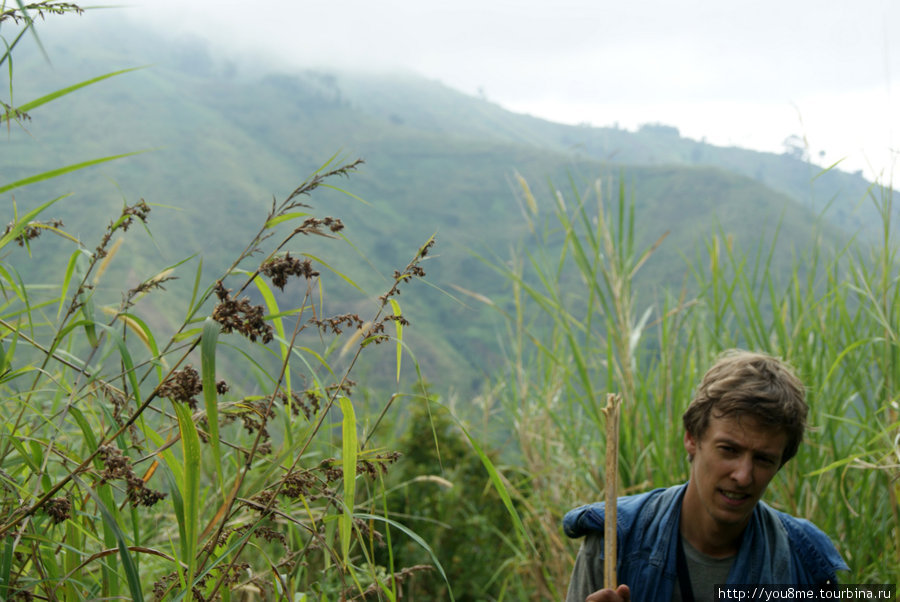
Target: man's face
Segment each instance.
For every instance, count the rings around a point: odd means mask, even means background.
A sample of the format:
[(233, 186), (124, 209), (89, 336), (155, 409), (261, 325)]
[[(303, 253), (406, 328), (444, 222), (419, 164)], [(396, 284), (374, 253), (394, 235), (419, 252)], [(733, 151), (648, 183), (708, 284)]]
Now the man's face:
[(742, 530), (746, 525), (755, 506), (780, 467), (782, 455), (787, 443), (787, 435), (782, 431), (764, 427), (751, 417), (711, 417), (707, 430), (699, 441), (687, 432), (684, 438), (685, 449), (692, 458), (691, 477), (685, 499), (685, 508), (690, 519), (707, 532)]

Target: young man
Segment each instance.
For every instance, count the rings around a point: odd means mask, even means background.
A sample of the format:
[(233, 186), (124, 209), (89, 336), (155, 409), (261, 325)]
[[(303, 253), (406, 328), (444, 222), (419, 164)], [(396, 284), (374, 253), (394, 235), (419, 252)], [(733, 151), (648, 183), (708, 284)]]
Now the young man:
[(564, 516), (564, 530), (569, 537), (585, 536), (570, 582), (566, 602), (595, 602), (624, 600), (658, 602), (714, 600), (715, 585), (822, 585), (836, 582), (836, 570), (849, 570), (828, 537), (813, 524), (773, 509), (760, 500), (775, 473), (796, 453), (805, 431), (807, 411), (803, 385), (784, 363), (767, 355), (734, 350), (723, 355), (704, 377), (693, 400), (684, 414), (684, 444), (691, 465), (689, 481), (685, 484), (618, 499), (618, 546), (617, 575), (621, 585), (615, 590), (602, 588), (604, 503), (597, 503), (574, 509)]

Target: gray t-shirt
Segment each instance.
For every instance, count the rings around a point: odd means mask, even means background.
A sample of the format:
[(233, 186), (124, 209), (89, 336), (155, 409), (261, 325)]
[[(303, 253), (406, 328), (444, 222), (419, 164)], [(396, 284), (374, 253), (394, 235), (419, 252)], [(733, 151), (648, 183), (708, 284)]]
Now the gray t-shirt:
[[(692, 591), (695, 602), (713, 602), (715, 598), (714, 586), (718, 584), (725, 584), (734, 561), (735, 555), (724, 558), (716, 558), (703, 554), (689, 543), (685, 538), (681, 537), (687, 566), (690, 577)], [(672, 602), (682, 602), (680, 587), (677, 578), (672, 597)]]
[[(587, 595), (602, 588), (603, 566), (602, 554), (603, 548), (603, 539), (601, 535), (590, 533), (585, 536), (578, 554), (566, 598), (566, 602), (583, 602)], [(714, 585), (726, 583), (735, 556), (722, 559), (712, 558), (701, 553), (682, 538), (688, 570), (690, 574), (693, 594), (696, 602), (714, 601)], [(680, 588), (676, 579), (672, 598), (672, 602), (681, 602)]]

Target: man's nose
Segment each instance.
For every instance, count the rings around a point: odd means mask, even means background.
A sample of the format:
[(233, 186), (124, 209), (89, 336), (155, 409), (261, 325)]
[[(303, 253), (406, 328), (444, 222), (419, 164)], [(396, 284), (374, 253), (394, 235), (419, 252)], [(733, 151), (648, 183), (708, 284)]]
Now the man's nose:
[(752, 484), (753, 477), (752, 473), (753, 463), (751, 456), (743, 456), (737, 459), (732, 471), (731, 478), (735, 481), (738, 486), (746, 487)]

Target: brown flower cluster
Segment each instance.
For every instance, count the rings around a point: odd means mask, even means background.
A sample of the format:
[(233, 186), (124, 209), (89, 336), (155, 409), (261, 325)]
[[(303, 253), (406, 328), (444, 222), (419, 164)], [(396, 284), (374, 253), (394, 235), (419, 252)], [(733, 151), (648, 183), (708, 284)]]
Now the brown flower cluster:
[[(229, 589), (238, 584), (243, 576), (247, 574), (251, 564), (244, 562), (234, 562), (221, 569), (224, 573), (222, 584)], [(165, 575), (155, 582), (153, 586), (153, 599), (158, 602), (165, 600), (170, 591), (179, 582), (179, 572), (174, 571)], [(214, 576), (214, 572), (208, 572), (200, 578), (196, 585), (192, 589), (191, 600), (205, 602), (214, 598), (204, 596), (203, 591), (210, 580)], [(220, 599), (218, 594), (214, 599)]]
[(259, 512), (262, 516), (267, 516), (271, 514), (271, 510), (277, 508), (277, 498), (275, 492), (272, 490), (264, 490), (253, 496), (248, 500), (243, 500), (243, 505), (246, 507)]
[(326, 228), (334, 234), (344, 229), (344, 226), (340, 219), (331, 217), (320, 218), (310, 217), (303, 222), (303, 224), (295, 229), (295, 233), (312, 234), (323, 234), (322, 229)]
[(27, 113), (9, 105), (4, 102), (0, 101), (0, 107), (2, 107), (2, 120), (10, 122), (15, 121), (31, 121), (31, 116)]
[(269, 436), (265, 428), (265, 426), (269, 419), (275, 416), (274, 411), (268, 407), (268, 400), (259, 400), (253, 401), (245, 400), (240, 403), (243, 409), (238, 414), (242, 421), (245, 429), (251, 434), (258, 430), (262, 431), (262, 438), (267, 440)]
[(71, 502), (66, 496), (49, 499), (44, 509), (54, 524), (58, 524), (71, 517)]
[[(29, 222), (20, 235), (15, 240), (20, 247), (24, 247), (26, 243), (38, 238), (46, 228), (60, 228), (65, 224), (60, 220), (55, 219), (47, 222), (37, 221)], [(10, 222), (5, 229), (3, 235), (9, 234), (15, 228), (16, 224)]]
[(306, 390), (301, 394), (292, 391), (289, 404), (288, 396), (283, 392), (279, 390), (278, 397), (285, 406), (290, 405), (291, 414), (298, 417), (301, 411), (308, 421), (312, 416), (316, 415), (321, 408), (321, 394), (314, 390)]
[[(379, 473), (386, 474), (389, 465), (397, 461), (401, 456), (400, 452), (393, 451), (374, 455), (371, 460), (362, 458), (357, 460), (357, 472), (362, 475), (365, 475), (371, 478), (377, 477)], [(335, 482), (343, 477), (343, 472), (341, 462), (334, 458), (328, 458), (320, 463), (318, 468), (328, 483)]]
[(319, 276), (319, 272), (314, 269), (310, 260), (308, 259), (301, 260), (293, 257), (288, 253), (283, 257), (274, 257), (264, 262), (260, 268), (260, 272), (270, 278), (273, 284), (283, 291), (289, 277), (292, 276), (300, 276), (309, 279)]
[(192, 409), (196, 409), (198, 404), (195, 397), (202, 392), (202, 382), (199, 374), (189, 363), (182, 370), (174, 372), (168, 379), (161, 384), (158, 390), (159, 396), (167, 398), (175, 402), (188, 404)]
[[(51, 2), (47, 0), (24, 5), (24, 8), (31, 11), (32, 16), (35, 12), (39, 17), (44, 18), (46, 13), (53, 14), (62, 14), (68, 12), (74, 12), (81, 15), (85, 10), (73, 3), (63, 2)], [(16, 25), (21, 21), (27, 21), (34, 18), (19, 9), (14, 8), (0, 11), (0, 22), (11, 18)]]
[[(374, 583), (365, 590), (354, 595), (358, 590), (354, 589), (347, 589), (344, 593), (344, 599), (350, 602), (369, 599), (369, 596), (376, 596), (378, 600), (382, 591), (382, 587), (380, 583)], [(416, 565), (404, 568), (392, 575), (391, 582), (396, 584), (399, 587), (410, 577), (419, 572), (426, 572), (434, 570), (434, 567), (430, 565)]]
[(313, 474), (309, 471), (292, 471), (283, 478), (283, 485), (281, 490), (281, 494), (289, 498), (297, 499), (303, 497), (309, 497), (309, 492), (319, 485), (319, 482)]
[(403, 271), (395, 271), (393, 275), (394, 279), (394, 283), (391, 289), (379, 298), (382, 303), (386, 303), (389, 298), (400, 294), (400, 285), (414, 277), (422, 278), (426, 275), (425, 271), (418, 263), (426, 257), (436, 242), (432, 237), (424, 246), (420, 248), (416, 256), (407, 266)]
[(360, 459), (357, 464), (357, 470), (360, 474), (364, 474), (373, 479), (378, 476), (379, 471), (383, 474), (387, 474), (388, 466), (396, 462), (402, 455), (400, 452), (393, 451), (374, 455), (372, 460), (364, 459)]
[(265, 322), (263, 318), (265, 314), (263, 306), (252, 306), (248, 298), (244, 298), (239, 301), (233, 299), (230, 295), (230, 290), (225, 289), (220, 280), (216, 285), (215, 292), (220, 301), (213, 311), (212, 318), (222, 326), (222, 333), (237, 331), (255, 342), (258, 336), (265, 345), (273, 339), (273, 327)]
[(129, 458), (124, 455), (119, 448), (112, 445), (104, 445), (99, 450), (98, 454), (105, 467), (101, 474), (101, 483), (119, 479), (125, 480), (126, 486), (126, 497), (133, 507), (140, 505), (147, 506), (152, 506), (166, 497), (166, 493), (154, 491), (148, 488), (143, 480), (135, 474)]
[(316, 326), (321, 332), (326, 333), (330, 330), (332, 334), (339, 335), (343, 333), (343, 328), (356, 328), (358, 331), (364, 325), (364, 321), (356, 314), (345, 314), (322, 319), (311, 318), (309, 322)]
[(120, 227), (126, 232), (133, 222), (135, 217), (141, 221), (141, 222), (146, 223), (151, 210), (143, 198), (138, 203), (132, 206), (127, 206), (123, 209)]
[(370, 340), (376, 344), (379, 344), (389, 340), (389, 336), (384, 331), (386, 322), (393, 321), (407, 327), (410, 323), (404, 316), (388, 315), (373, 325), (365, 335), (365, 340)]

